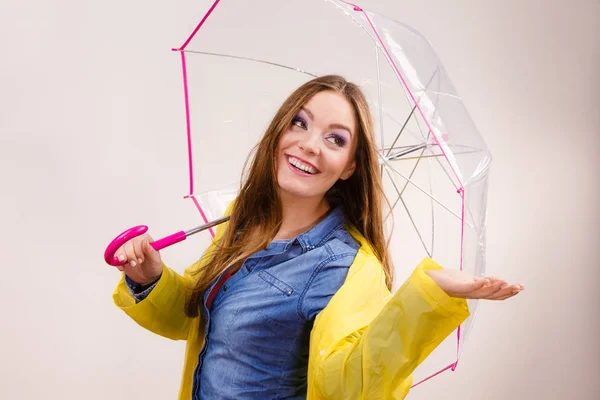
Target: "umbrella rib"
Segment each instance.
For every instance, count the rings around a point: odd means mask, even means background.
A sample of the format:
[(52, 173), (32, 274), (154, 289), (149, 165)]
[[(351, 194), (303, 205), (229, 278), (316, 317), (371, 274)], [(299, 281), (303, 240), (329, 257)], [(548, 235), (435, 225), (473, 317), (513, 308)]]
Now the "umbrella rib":
[[(431, 227), (432, 231), (431, 244), (431, 253), (430, 258), (434, 253), (435, 231), (434, 215), (434, 211), (433, 202), (431, 202)], [(419, 157), (416, 162), (409, 176), (411, 180), (421, 160), (421, 157)], [(410, 152), (415, 151), (419, 148), (423, 148), (422, 149), (420, 156), (422, 156), (426, 149), (426, 146), (422, 145), (423, 146), (416, 146), (418, 147)], [(403, 189), (399, 195), (401, 197), (404, 192), (408, 186), (408, 180), (404, 185)], [(429, 181), (430, 191), (433, 192), (431, 180), (431, 175), (428, 175)]]
[(457, 218), (460, 220), (462, 220), (461, 216), (451, 210), (440, 201), (430, 194), (428, 193), (418, 185), (409, 178), (408, 178), (401, 173), (392, 168), (388, 166), (388, 168), (391, 169), (397, 174), (410, 183), (424, 194), (430, 198)]
[[(431, 252), (432, 256), (434, 254), (435, 242), (435, 222), (434, 224), (435, 218), (434, 205), (432, 201), (431, 204), (431, 233), (432, 231), (431, 238)], [(429, 181), (430, 190), (432, 194), (433, 196), (433, 189), (431, 177), (431, 174), (428, 175)], [(418, 163), (420, 160), (416, 162)]]
[[(375, 46), (375, 56), (377, 71), (377, 77), (378, 99), (378, 111), (380, 123), (381, 146), (385, 148), (385, 140), (383, 118), (383, 110), (382, 103), (381, 84), (380, 73), (379, 54), (379, 50), (378, 46)], [(383, 165), (380, 168), (380, 174), (383, 175)]]
[[(443, 166), (441, 162), (437, 156), (435, 159), (438, 163), (456, 190), (458, 190), (458, 186), (455, 183), (448, 171)], [(466, 207), (466, 211), (467, 213), (470, 217), (473, 222), (473, 224), (469, 224), (469, 223), (465, 221), (466, 224), (472, 228), (475, 228), (475, 218), (474, 218), (470, 207)], [(478, 150), (473, 150), (471, 151), (467, 151), (459, 153), (453, 153), (456, 154), (467, 154), (471, 153), (478, 152)]]
[[(421, 160), (421, 157), (418, 157), (417, 156), (417, 160), (410, 174), (409, 175), (409, 179), (413, 179), (412, 178)], [(409, 181), (405, 182), (404, 186), (400, 194), (401, 196), (407, 188)], [(422, 149), (421, 154), (421, 156), (422, 156), (425, 151), (425, 145)]]
[[(452, 144), (451, 146), (457, 149), (470, 150), (469, 152), (485, 152), (485, 150), (477, 147), (465, 145), (463, 143), (462, 145), (456, 144)], [(413, 148), (417, 145), (405, 145), (401, 146), (398, 146), (389, 148), (385, 147), (384, 147), (378, 150), (380, 151), (399, 150), (401, 150)], [(452, 151), (453, 154), (461, 154), (454, 151)], [(432, 145), (439, 145), (436, 143), (429, 143)]]
[[(386, 169), (386, 172), (390, 178), (390, 179), (395, 190), (399, 198), (402, 194), (401, 193), (393, 179), (388, 169)], [(397, 199), (396, 201), (392, 207), (393, 209), (397, 203)]]
[[(398, 134), (394, 140), (392, 144), (390, 149), (386, 155), (387, 157), (396, 143), (399, 139), (407, 125), (413, 115), (415, 110), (417, 107), (420, 100), (414, 104), (411, 111), (405, 121)], [(438, 74), (439, 70), (439, 66), (434, 72), (425, 86), (423, 91), (426, 91), (433, 81), (434, 77)], [(418, 127), (420, 129), (418, 118), (415, 121)], [(383, 147), (383, 141), (382, 144)]]
[(404, 123), (395, 139), (392, 144), (390, 148), (390, 149), (386, 155), (386, 157), (390, 155), (388, 154), (392, 151), (391, 150), (399, 139), (402, 133), (410, 120), (410, 119), (414, 113), (415, 110), (417, 106), (415, 104), (412, 109)]
[[(433, 83), (434, 80), (437, 76), (438, 86), (439, 87), (440, 80), (440, 73), (439, 75), (440, 69), (438, 65), (429, 80), (425, 86), (423, 90), (423, 94), (417, 103), (421, 103), (422, 97), (427, 97), (426, 93), (427, 91)], [(429, 129), (427, 129), (426, 142), (428, 142), (432, 133), (431, 129), (429, 124), (425, 120), (425, 123)], [(416, 118), (415, 121), (422, 134), (422, 130), (418, 118)], [(419, 109), (421, 116), (425, 118), (423, 114), (421, 109)], [(431, 116), (430, 119), (433, 120), (434, 116)], [(435, 108), (437, 113), (437, 104)], [(437, 98), (436, 101), (437, 102)]]
[(414, 220), (396, 185), (391, 175), (390, 174), (389, 170), (386, 169), (386, 170), (395, 189), (398, 194), (398, 198), (394, 204), (393, 208), (399, 202), (397, 201), (401, 201), (412, 224), (425, 250), (429, 257), (432, 257), (431, 253), (430, 253)]
[[(412, 147), (395, 154), (387, 157), (387, 160), (391, 161), (395, 160), (419, 150), (424, 150), (427, 148), (427, 144), (423, 144), (421, 145)], [(420, 158), (422, 156), (420, 156), (416, 158)]]
[[(435, 159), (438, 163), (440, 167), (444, 172), (456, 190), (458, 190), (458, 188), (453, 179), (448, 172), (444, 167), (441, 162), (439, 158), (435, 158)], [(458, 154), (460, 153), (455, 153)]]
[[(390, 156), (389, 155), (391, 151), (394, 147), (389, 148), (385, 159), (389, 161), (395, 161), (401, 158), (406, 155), (410, 154), (421, 149), (425, 149), (429, 146), (425, 143), (424, 144), (408, 147), (410, 146), (402, 146), (397, 149), (403, 149), (403, 150)], [(423, 156), (423, 151), (418, 158), (435, 157), (446, 157), (442, 154), (427, 156)], [(455, 155), (462, 154), (468, 154), (473, 153), (479, 150), (471, 150), (473, 151), (454, 152)], [(415, 157), (407, 157), (402, 160), (415, 159)], [(436, 143), (432, 143), (431, 146), (440, 146)], [(430, 135), (429, 134), (427, 140), (428, 140)], [(428, 132), (431, 134), (431, 131)]]
[(431, 259), (432, 257), (432, 253), (428, 250), (426, 245), (414, 221), (412, 216), (409, 211), (407, 206), (402, 198), (403, 197), (400, 197), (400, 201), (401, 201), (408, 215), (423, 246), (427, 254)]
[[(394, 203), (391, 207), (389, 214), (385, 217), (384, 221), (387, 221), (387, 219), (391, 214), (392, 216), (393, 211), (397, 204), (399, 199), (401, 196), (401, 194), (399, 190), (388, 170), (386, 168), (386, 172), (390, 178), (390, 180), (398, 196), (398, 197)], [(383, 171), (385, 166), (383, 163), (381, 166), (382, 171)]]
[(317, 77), (317, 75), (303, 70), (298, 68), (291, 67), (286, 65), (264, 60), (247, 57), (230, 55), (230, 54), (219, 53), (209, 52), (190, 50), (182, 50), (185, 52), (197, 54), (230, 58), (261, 63), (274, 66), (283, 68), (299, 72), (313, 77)]
[[(391, 207), (390, 211), (386, 217), (384, 219), (384, 223), (393, 213), (393, 211), (397, 204), (400, 198), (400, 196), (398, 196), (398, 197)], [(392, 181), (392, 183), (395, 187), (393, 180), (390, 178)]]
[[(395, 189), (398, 196), (401, 197), (404, 192), (408, 184), (408, 182), (406, 182), (402, 190), (403, 191), (399, 191), (394, 181), (389, 173), (390, 172), (386, 170)], [(426, 146), (424, 145), (420, 145), (422, 146), (417, 146), (413, 148), (411, 148), (405, 151), (405, 153), (409, 153), (415, 151), (419, 149), (422, 149), (421, 156), (425, 150)], [(418, 159), (409, 175), (409, 178), (412, 178), (420, 161), (420, 159)], [(397, 200), (392, 207), (392, 209), (396, 206), (397, 202)], [(381, 166), (381, 170), (383, 171), (384, 167), (383, 163)]]
[[(434, 209), (433, 202), (431, 202), (431, 222), (432, 228), (431, 233), (432, 231), (431, 244), (431, 253), (430, 258), (434, 253), (434, 240), (435, 236)], [(409, 176), (412, 179), (415, 171), (421, 161), (421, 157), (418, 157), (416, 162)], [(430, 190), (433, 196), (433, 191), (431, 179), (431, 175), (428, 173)], [(402, 195), (408, 186), (408, 181), (405, 183), (401, 193)], [(419, 147), (423, 147), (420, 156), (422, 156), (426, 149), (426, 146), (417, 146)]]
[[(421, 160), (426, 149), (426, 145), (420, 145), (406, 150), (394, 156), (399, 158), (403, 155), (411, 153), (420, 149), (422, 150), (419, 157), (413, 157), (412, 159), (416, 158), (417, 160), (410, 174), (409, 175), (409, 179), (412, 179), (415, 171)], [(431, 248), (431, 254), (435, 253), (434, 252), (435, 236), (435, 228), (434, 219), (435, 211), (434, 213), (433, 201), (431, 204), (432, 227)], [(407, 180), (402, 190), (397, 196), (401, 197), (410, 182)], [(431, 181), (431, 175), (429, 175), (429, 180), (430, 190), (433, 191)], [(395, 184), (393, 180), (390, 175), (393, 185), (397, 192), (398, 192)], [(448, 178), (450, 177), (446, 171)], [(394, 207), (397, 203), (397, 200), (394, 205)]]
[[(385, 158), (386, 161), (397, 161), (412, 160), (420, 158), (444, 158), (446, 157), (442, 154), (435, 154), (431, 155), (425, 155), (417, 157), (403, 157), (402, 159), (396, 158), (396, 156), (395, 155), (391, 157)], [(479, 152), (476, 150), (472, 150), (474, 151), (456, 152), (452, 154), (458, 155), (459, 154), (469, 154)], [(402, 153), (410, 154), (409, 153), (414, 151), (415, 150), (411, 151), (406, 151)], [(416, 147), (420, 147), (422, 146), (418, 146)], [(417, 150), (419, 149), (414, 149)]]

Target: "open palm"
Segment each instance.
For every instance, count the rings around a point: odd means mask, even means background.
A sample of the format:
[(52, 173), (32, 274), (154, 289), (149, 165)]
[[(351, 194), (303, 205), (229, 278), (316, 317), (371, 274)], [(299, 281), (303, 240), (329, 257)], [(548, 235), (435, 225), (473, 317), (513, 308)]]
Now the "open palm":
[(504, 280), (494, 277), (474, 277), (464, 272), (456, 270), (430, 270), (425, 271), (449, 296), (470, 299), (504, 300), (514, 296), (524, 289), (524, 286), (520, 284), (509, 284)]

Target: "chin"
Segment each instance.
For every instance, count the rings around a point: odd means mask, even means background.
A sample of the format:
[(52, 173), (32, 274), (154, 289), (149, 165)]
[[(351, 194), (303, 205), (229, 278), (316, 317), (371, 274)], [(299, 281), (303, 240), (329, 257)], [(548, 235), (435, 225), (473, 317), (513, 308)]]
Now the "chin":
[(278, 180), (278, 184), (280, 191), (292, 196), (300, 198), (307, 198), (324, 197), (326, 192), (327, 191), (320, 190), (312, 185), (295, 181), (286, 177), (282, 178)]
[(292, 196), (302, 198), (312, 198), (318, 196), (324, 196), (324, 193), (319, 193), (318, 191), (310, 190), (304, 187), (299, 187), (299, 185), (292, 185), (284, 183), (279, 185), (280, 191)]

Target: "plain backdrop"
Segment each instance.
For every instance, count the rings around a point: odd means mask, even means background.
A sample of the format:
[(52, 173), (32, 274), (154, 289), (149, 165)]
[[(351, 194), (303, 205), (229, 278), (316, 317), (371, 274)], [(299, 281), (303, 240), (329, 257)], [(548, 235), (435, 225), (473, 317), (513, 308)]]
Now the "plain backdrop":
[[(139, 328), (112, 304), (111, 295), (120, 273), (103, 263), (102, 254), (108, 241), (124, 229), (143, 222), (164, 234), (191, 227), (199, 220), (191, 205), (181, 200), (187, 185), (180, 61), (169, 49), (180, 44), (204, 13), (209, 2), (182, 0), (168, 2), (118, 1), (0, 1), (0, 255), (0, 399), (175, 399), (179, 386), (184, 344), (163, 339)], [(395, 1), (371, 0), (360, 5), (412, 25), (431, 41), (494, 156), (489, 192), (487, 271), (527, 286), (525, 292), (505, 303), (483, 303), (458, 369), (413, 390), (410, 399), (600, 399), (600, 294), (600, 228), (599, 175), (600, 4), (597, 0), (455, 1)], [(163, 256), (179, 272), (193, 260), (206, 235), (165, 250)]]

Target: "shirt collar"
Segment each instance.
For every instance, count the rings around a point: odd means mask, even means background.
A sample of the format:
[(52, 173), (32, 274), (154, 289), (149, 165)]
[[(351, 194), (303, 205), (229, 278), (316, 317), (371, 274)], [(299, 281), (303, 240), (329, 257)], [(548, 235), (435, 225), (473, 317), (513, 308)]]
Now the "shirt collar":
[(305, 252), (320, 246), (337, 230), (344, 224), (345, 219), (342, 208), (339, 206), (331, 210), (326, 217), (311, 229), (297, 236), (292, 242), (297, 241), (304, 251)]
[(345, 216), (340, 205), (329, 211), (325, 218), (309, 230), (299, 235), (292, 239), (275, 240), (270, 243), (267, 248), (256, 253), (247, 258), (250, 259), (280, 254), (288, 250), (289, 247), (296, 243), (301, 246), (303, 253), (320, 246), (337, 230), (345, 223)]

